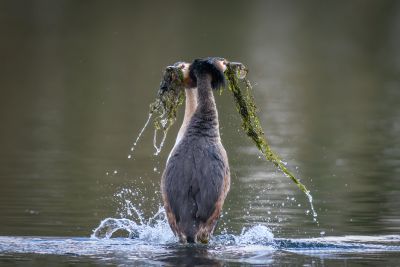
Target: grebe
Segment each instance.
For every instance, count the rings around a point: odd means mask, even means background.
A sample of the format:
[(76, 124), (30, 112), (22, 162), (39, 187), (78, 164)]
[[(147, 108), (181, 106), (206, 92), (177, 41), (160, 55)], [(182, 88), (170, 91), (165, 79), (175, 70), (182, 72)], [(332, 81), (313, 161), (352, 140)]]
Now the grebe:
[(228, 160), (226, 152), (221, 142), (219, 130), (218, 114), (212, 89), (217, 89), (225, 85), (224, 71), (226, 67), (224, 59), (218, 58), (195, 59), (192, 64), (182, 63), (185, 87), (185, 113), (183, 122), (178, 134), (175, 145), (168, 158), (161, 180), (161, 190), (168, 221), (172, 230), (182, 243), (191, 242), (208, 243), (210, 236), (213, 232), (222, 209), (223, 204), (230, 187), (230, 173)]

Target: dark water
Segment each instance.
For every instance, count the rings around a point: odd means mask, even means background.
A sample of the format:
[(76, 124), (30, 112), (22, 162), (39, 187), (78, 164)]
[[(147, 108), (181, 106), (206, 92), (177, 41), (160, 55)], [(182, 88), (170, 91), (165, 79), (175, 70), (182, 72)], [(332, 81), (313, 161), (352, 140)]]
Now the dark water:
[[(232, 1), (228, 3), (200, 1), (165, 2), (49, 1), (0, 1), (0, 8), (0, 130), (0, 263), (32, 266), (81, 264), (144, 265), (302, 265), (306, 266), (345, 265), (397, 266), (400, 259), (400, 93), (400, 5), (397, 1), (334, 1), (321, 3), (317, 1)], [(166, 158), (175, 140), (179, 122), (169, 134), (165, 147), (159, 156), (154, 156), (151, 128), (147, 129), (129, 160), (130, 149), (147, 117), (148, 105), (154, 99), (164, 66), (178, 61), (211, 55), (245, 63), (249, 68), (262, 123), (272, 147), (312, 191), (319, 224), (313, 222), (307, 199), (291, 181), (262, 159), (253, 145), (243, 133), (230, 94), (217, 96), (222, 138), (229, 155), (232, 173), (232, 184), (214, 240), (207, 246), (182, 246), (177, 244), (161, 215), (152, 220), (161, 205), (159, 182)], [(130, 219), (109, 238), (102, 232), (99, 239), (90, 237), (103, 220), (110, 217)]]

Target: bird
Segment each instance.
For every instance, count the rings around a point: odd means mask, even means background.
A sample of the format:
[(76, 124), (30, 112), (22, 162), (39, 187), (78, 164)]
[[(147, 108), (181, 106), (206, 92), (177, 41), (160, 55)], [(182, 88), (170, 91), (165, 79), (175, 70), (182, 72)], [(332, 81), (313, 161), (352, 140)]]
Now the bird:
[(222, 144), (220, 136), (218, 114), (214, 97), (212, 90), (225, 86), (224, 70), (226, 69), (226, 59), (211, 57), (210, 58), (196, 59), (191, 63), (182, 63), (185, 91), (185, 109), (184, 118), (176, 139), (175, 144), (168, 157), (164, 171), (161, 178), (161, 192), (168, 222), (172, 230), (181, 243), (208, 243), (220, 216), (224, 202), (230, 188), (230, 169), (226, 151)]

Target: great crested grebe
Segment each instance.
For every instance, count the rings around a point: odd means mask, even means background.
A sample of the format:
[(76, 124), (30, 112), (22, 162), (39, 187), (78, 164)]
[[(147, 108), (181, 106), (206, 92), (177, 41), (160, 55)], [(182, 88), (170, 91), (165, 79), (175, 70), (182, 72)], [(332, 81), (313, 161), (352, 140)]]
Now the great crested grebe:
[(221, 142), (219, 130), (218, 114), (212, 89), (217, 89), (225, 85), (224, 71), (226, 67), (224, 59), (218, 58), (195, 59), (190, 65), (183, 63), (186, 102), (184, 120), (177, 136), (175, 145), (169, 155), (161, 181), (161, 190), (168, 221), (173, 231), (182, 243), (195, 242), (207, 243), (210, 236), (213, 232), (222, 209), (223, 204), (230, 187), (230, 173), (228, 160), (226, 152)]

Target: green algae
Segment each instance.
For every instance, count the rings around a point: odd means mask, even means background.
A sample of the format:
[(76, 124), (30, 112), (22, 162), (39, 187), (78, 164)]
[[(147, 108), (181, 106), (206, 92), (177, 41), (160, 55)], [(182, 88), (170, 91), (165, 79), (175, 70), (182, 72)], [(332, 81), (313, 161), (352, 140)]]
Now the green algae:
[(160, 86), (156, 100), (150, 106), (150, 113), (156, 115), (154, 119), (154, 125), (156, 129), (164, 131), (168, 131), (171, 125), (175, 122), (177, 114), (178, 106), (182, 104), (184, 100), (183, 75), (181, 67), (175, 66), (168, 66), (164, 72), (163, 79)]
[[(225, 75), (228, 82), (228, 89), (232, 94), (235, 102), (236, 108), (242, 120), (242, 128), (250, 139), (254, 142), (256, 146), (266, 159), (271, 162), (296, 184), (300, 190), (305, 193), (310, 203), (314, 219), (316, 221), (317, 214), (314, 209), (310, 192), (305, 185), (301, 183), (299, 179), (295, 177), (293, 173), (288, 169), (280, 158), (270, 147), (263, 130), (259, 119), (257, 115), (257, 109), (252, 92), (252, 87), (250, 82), (247, 78), (248, 69), (241, 63), (230, 62), (226, 64), (227, 68), (225, 71)], [(242, 90), (239, 83), (243, 83), (246, 89)]]
[[(168, 131), (176, 120), (178, 107), (183, 103), (185, 98), (184, 91), (184, 79), (182, 70), (184, 65), (177, 63), (172, 66), (169, 66), (165, 69), (158, 93), (155, 101), (150, 104), (150, 116), (154, 116), (153, 120), (155, 131), (153, 144), (156, 149), (156, 156), (160, 152), (164, 143)], [(163, 137), (160, 145), (157, 145), (157, 135), (158, 131), (162, 131)]]
[[(243, 64), (231, 62), (227, 64), (227, 68), (225, 72), (225, 75), (228, 82), (228, 86), (229, 90), (233, 95), (237, 110), (242, 120), (242, 128), (250, 139), (254, 142), (256, 146), (266, 159), (271, 162), (283, 172), (288, 177), (305, 193), (309, 193), (309, 191), (286, 167), (282, 161), (271, 149), (266, 138), (259, 119), (257, 115), (257, 108), (255, 104), (254, 98), (251, 93), (252, 89), (250, 81), (246, 78), (247, 70)], [(246, 90), (243, 92), (239, 86), (240, 82), (244, 83)]]

